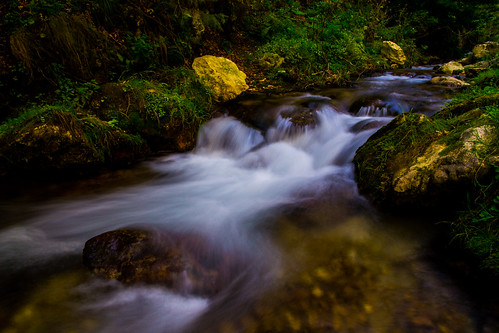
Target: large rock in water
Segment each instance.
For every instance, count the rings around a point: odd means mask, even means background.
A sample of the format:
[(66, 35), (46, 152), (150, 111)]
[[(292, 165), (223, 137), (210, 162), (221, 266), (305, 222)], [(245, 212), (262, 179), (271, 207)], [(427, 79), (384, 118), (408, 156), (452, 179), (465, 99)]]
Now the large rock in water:
[(464, 74), (464, 66), (460, 63), (456, 61), (451, 61), (442, 65), (440, 69), (439, 68), (439, 72), (449, 75), (453, 75)]
[(383, 43), (381, 51), (381, 56), (389, 62), (393, 64), (399, 65), (403, 66), (406, 60), (406, 57), (401, 47), (395, 43), (391, 41), (383, 41)]
[(494, 165), (499, 159), (496, 152), (490, 151), (491, 143), (498, 139), (499, 135), (492, 125), (490, 117), (480, 107), (491, 102), (498, 103), (499, 95), (487, 97), (487, 101), (477, 100), (445, 109), (430, 118), (422, 114), (407, 113), (397, 116), (394, 120), (374, 134), (356, 153), (354, 160), (358, 173), (358, 184), (360, 192), (368, 196), (379, 206), (387, 208), (410, 208), (414, 210), (438, 208), (440, 212), (449, 212), (465, 201), (467, 193), (475, 188), (476, 181), (482, 180), (491, 174)]
[(144, 228), (122, 228), (95, 236), (86, 242), (83, 252), (83, 262), (95, 275), (108, 279), (115, 279), (126, 284), (142, 283), (163, 285), (178, 292), (210, 296), (214, 295), (229, 284), (242, 267), (238, 266), (239, 260), (232, 260), (238, 256), (234, 253), (229, 255), (220, 251), (214, 251), (212, 246), (203, 238), (194, 234), (185, 234), (167, 233), (158, 229)]
[(249, 88), (246, 82), (246, 74), (238, 69), (237, 65), (230, 60), (225, 58), (206, 55), (206, 56), (195, 58), (192, 67), (199, 77), (200, 76), (204, 83), (211, 89), (215, 96), (215, 100), (219, 102), (225, 102), (233, 99)]
[(429, 82), (430, 84), (435, 85), (436, 85), (459, 88), (459, 87), (468, 86), (469, 84), (463, 81), (453, 77), (449, 76), (436, 76), (438, 77), (433, 77)]

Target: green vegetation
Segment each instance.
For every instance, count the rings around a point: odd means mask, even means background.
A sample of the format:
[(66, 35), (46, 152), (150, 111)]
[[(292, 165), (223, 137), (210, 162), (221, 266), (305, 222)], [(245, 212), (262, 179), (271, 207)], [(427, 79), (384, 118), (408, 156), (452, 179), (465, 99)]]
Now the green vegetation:
[[(484, 160), (495, 157), (493, 172), (486, 181), (476, 182), (477, 193), (470, 195), (467, 210), (461, 212), (458, 220), (452, 224), (454, 235), (468, 249), (481, 260), (481, 267), (499, 276), (499, 162), (496, 158), (499, 154), (499, 140), (495, 141), (486, 145), (484, 149), (476, 152)], [(494, 128), (495, 133), (499, 134), (499, 97), (498, 66), (480, 75), (475, 79), (474, 86), (458, 95), (455, 100), (459, 102), (467, 101), (471, 99), (490, 96), (487, 104), (480, 107), (486, 115), (485, 121)]]
[[(383, 40), (393, 40), (404, 49), (408, 57), (407, 64), (422, 63), (448, 54), (433, 45), (443, 40), (459, 41), (448, 45), (449, 52), (469, 51), (472, 44), (497, 39), (497, 5), (488, 0), (460, 1), (445, 1), (363, 0), (354, 2), (343, 0), (314, 1), (306, 0), (207, 0), (185, 1), (161, 0), (157, 1), (77, 0), (7, 0), (0, 5), (0, 156), (12, 151), (11, 133), (21, 133), (55, 119), (72, 126), (64, 128), (91, 145), (102, 161), (110, 161), (124, 144), (110, 144), (112, 138), (136, 148), (146, 143), (149, 151), (192, 149), (199, 126), (211, 116), (214, 103), (212, 96), (189, 68), (195, 57), (206, 54), (226, 57), (234, 61), (247, 75), (251, 88), (281, 90), (345, 84), (366, 72), (387, 68), (389, 64), (379, 55)], [(481, 76), (483, 81), (496, 80), (497, 72), (490, 77)], [(439, 26), (443, 27), (437, 35), (432, 34)], [(456, 30), (446, 29), (452, 24)]]

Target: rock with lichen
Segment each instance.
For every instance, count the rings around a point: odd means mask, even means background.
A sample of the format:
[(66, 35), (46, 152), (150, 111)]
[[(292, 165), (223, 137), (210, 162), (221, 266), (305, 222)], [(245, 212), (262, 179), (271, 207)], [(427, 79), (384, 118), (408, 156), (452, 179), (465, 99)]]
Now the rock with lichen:
[(464, 72), (464, 66), (460, 63), (456, 61), (451, 61), (442, 65), (438, 70), (438, 72), (449, 75), (456, 75), (463, 74)]
[(235, 98), (250, 87), (246, 84), (246, 75), (244, 72), (240, 71), (236, 64), (230, 60), (225, 58), (207, 55), (201, 57), (195, 58), (192, 66), (197, 75), (202, 79), (203, 83), (207, 85), (210, 88), (214, 95), (215, 100), (222, 103)]
[(389, 62), (389, 63), (401, 66), (405, 63), (407, 59), (404, 52), (400, 46), (395, 43), (391, 41), (383, 41), (383, 43), (381, 51), (381, 56)]
[(499, 43), (490, 41), (485, 43), (476, 45), (472, 50), (474, 58), (480, 60), (486, 58), (487, 56), (492, 57), (497, 56), (499, 53)]
[(0, 134), (0, 176), (25, 173), (68, 175), (77, 175), (89, 173), (98, 169), (113, 166), (124, 165), (144, 154), (147, 150), (142, 140), (112, 127), (106, 122), (94, 117), (81, 118), (58, 107), (46, 109), (41, 109), (35, 114), (21, 118), (9, 128), (6, 124)]
[[(385, 207), (439, 208), (443, 211), (447, 208), (456, 207), (457, 202), (465, 202), (468, 191), (473, 191), (475, 183), (489, 176), (493, 169), (493, 163), (498, 159), (493, 148), (499, 137), (490, 117), (480, 108), (475, 108), (473, 103), (466, 103), (466, 111), (457, 105), (443, 110), (432, 117), (428, 117), (422, 114), (410, 113), (401, 114), (371, 137), (357, 152), (354, 160), (358, 173), (358, 185), (361, 192), (370, 197), (379, 205)], [(452, 110), (457, 112), (452, 115)]]
[(437, 76), (432, 78), (429, 82), (430, 84), (435, 85), (458, 88), (465, 86), (469, 86), (469, 84), (459, 79), (449, 76)]

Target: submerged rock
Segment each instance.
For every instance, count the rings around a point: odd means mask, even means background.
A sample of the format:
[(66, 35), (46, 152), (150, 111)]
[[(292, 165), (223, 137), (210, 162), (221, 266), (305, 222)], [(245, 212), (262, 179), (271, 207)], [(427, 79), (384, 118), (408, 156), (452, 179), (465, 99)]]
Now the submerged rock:
[(246, 83), (246, 74), (238, 69), (237, 65), (230, 60), (225, 58), (206, 55), (206, 56), (195, 58), (192, 66), (197, 75), (202, 78), (203, 82), (213, 91), (215, 100), (222, 103), (233, 99), (250, 87)]

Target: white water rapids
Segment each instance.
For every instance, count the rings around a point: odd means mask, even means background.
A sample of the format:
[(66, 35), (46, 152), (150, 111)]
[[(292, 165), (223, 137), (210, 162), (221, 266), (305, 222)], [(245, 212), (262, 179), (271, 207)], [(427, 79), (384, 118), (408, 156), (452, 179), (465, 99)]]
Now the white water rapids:
[[(306, 94), (287, 98), (283, 109), (291, 108), (303, 99), (319, 99), (311, 111), (315, 123), (302, 127), (296, 126), (288, 119), (277, 115), (272, 126), (262, 131), (251, 128), (229, 115), (213, 119), (202, 128), (195, 151), (185, 154), (171, 155), (148, 162), (144, 167), (153, 171), (154, 176), (147, 181), (113, 191), (70, 200), (61, 198), (33, 206), (28, 218), (19, 219), (0, 230), (0, 272), (6, 285), (0, 289), (9, 298), (23, 297), (9, 320), (7, 332), (20, 332), (30, 326), (30, 332), (43, 332), (50, 326), (55, 333), (75, 328), (77, 332), (151, 332), (218, 331), (218, 323), (242, 315), (264, 291), (272, 288), (283, 274), (282, 262), (288, 260), (273, 240), (272, 228), (283, 216), (287, 218), (311, 207), (320, 211), (320, 219), (309, 213), (304, 221), (334, 226), (355, 216), (367, 216), (371, 214), (368, 202), (357, 193), (352, 160), (356, 150), (381, 126), (389, 121), (390, 105), (363, 106), (357, 115), (350, 114), (326, 97)], [(25, 288), (6, 278), (28, 275), (27, 282), (36, 286), (38, 267), (47, 267), (63, 273), (62, 265), (77, 266), (85, 241), (103, 232), (141, 223), (168, 231), (200, 234), (221, 250), (237, 254), (246, 267), (221, 293), (212, 299), (175, 293), (159, 286), (124, 286), (116, 282), (103, 281), (88, 274), (82, 274), (67, 288), (69, 295), (64, 297), (64, 310), (60, 310), (60, 321), (45, 318), (51, 316), (39, 309), (38, 297), (51, 298), (42, 292), (52, 281), (51, 273), (43, 270), (39, 275), (48, 276), (40, 287)], [(389, 75), (374, 80), (386, 90), (386, 84), (396, 85), (411, 80), (404, 76), (399, 80)], [(411, 84), (422, 84), (428, 80), (417, 76)], [(7, 284), (14, 285), (15, 292), (6, 292)], [(368, 107), (375, 111), (373, 115), (366, 111)], [(406, 101), (394, 104), (399, 105), (411, 103)], [(21, 311), (32, 311), (29, 316)]]

